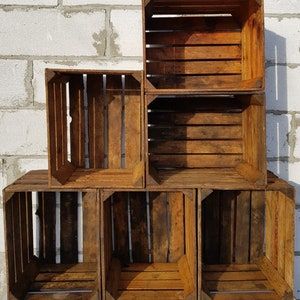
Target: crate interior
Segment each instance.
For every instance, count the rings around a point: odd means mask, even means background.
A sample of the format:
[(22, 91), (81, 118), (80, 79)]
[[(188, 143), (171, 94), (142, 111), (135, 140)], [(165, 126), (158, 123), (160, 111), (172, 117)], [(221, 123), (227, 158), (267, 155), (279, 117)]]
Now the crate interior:
[[(293, 253), (293, 247), (288, 241), (292, 236), (287, 238), (288, 230), (293, 219), (293, 213), (288, 200), (282, 192), (248, 191), (215, 191), (202, 202), (202, 290), (212, 299), (283, 299), (291, 295), (292, 277), (286, 276), (286, 272), (292, 272), (292, 262), (289, 258), (289, 252)], [(278, 288), (282, 284), (283, 290)], [(276, 252), (275, 257), (271, 254)]]
[(196, 288), (196, 258), (195, 250), (196, 244), (195, 223), (195, 202), (192, 197), (181, 192), (116, 192), (103, 203), (104, 223), (104, 255), (105, 267), (102, 274), (104, 290), (106, 299), (151, 299), (194, 299)]
[(160, 96), (155, 98), (148, 107), (148, 163), (151, 180), (157, 183), (169, 185), (184, 185), (192, 187), (207, 184), (211, 187), (223, 186), (227, 184), (237, 185), (247, 183), (264, 183), (264, 121), (264, 116), (262, 103), (255, 103), (254, 98), (250, 96), (215, 96), (211, 97), (205, 96)]
[(97, 244), (98, 237), (97, 224), (99, 224), (97, 211), (96, 196), (94, 192), (85, 193), (69, 192), (16, 192), (5, 204), (5, 209), (7, 244), (8, 277), (10, 294), (17, 299), (43, 299), (48, 297), (52, 299), (65, 299), (69, 297), (79, 297), (75, 299), (90, 298), (98, 293), (97, 253), (100, 251)]
[(134, 186), (141, 183), (142, 139), (142, 114), (141, 81), (140, 74), (115, 73), (111, 74), (83, 73), (67, 73), (58, 71), (54, 72), (50, 70), (47, 72), (48, 84), (48, 112), (49, 134), (49, 146), (50, 152), (49, 157), (52, 186), (68, 183), (72, 186), (80, 187), (95, 186), (109, 187), (117, 185), (121, 187)]
[(149, 82), (146, 86), (148, 90), (155, 89), (223, 90), (251, 90), (262, 89), (264, 73), (263, 12), (262, 2), (255, 0), (230, 0), (226, 1), (218, 0), (177, 1), (159, 0), (150, 0), (145, 7), (146, 74)]

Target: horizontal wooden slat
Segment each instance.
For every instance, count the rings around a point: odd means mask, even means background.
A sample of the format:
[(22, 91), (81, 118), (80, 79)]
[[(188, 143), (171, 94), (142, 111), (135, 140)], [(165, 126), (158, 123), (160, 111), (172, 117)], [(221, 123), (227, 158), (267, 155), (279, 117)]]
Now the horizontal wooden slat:
[(146, 33), (146, 44), (151, 45), (167, 45), (171, 46), (172, 45), (176, 46), (183, 45), (239, 45), (241, 42), (241, 33), (236, 31), (228, 32), (188, 32), (152, 32)]
[(130, 264), (127, 266), (122, 268), (122, 271), (133, 272), (177, 272), (178, 270), (178, 264), (176, 263), (156, 263), (148, 264), (140, 263), (136, 263), (134, 264)]
[(41, 265), (40, 268), (40, 272), (51, 273), (57, 273), (62, 272), (62, 273), (66, 272), (73, 273), (79, 272), (77, 273), (92, 272), (96, 272), (97, 268), (98, 267), (94, 264), (96, 263), (80, 263), (78, 264), (61, 264)]
[(207, 272), (222, 272), (229, 271), (227, 272), (238, 271), (258, 271), (259, 269), (259, 267), (255, 264), (232, 264), (230, 265), (207, 265), (203, 266), (203, 270)]
[(164, 168), (168, 167), (177, 168), (193, 168), (216, 167), (235, 167), (238, 163), (242, 161), (242, 155), (209, 155), (211, 154), (203, 155), (204, 154), (198, 155), (174, 155), (170, 154), (164, 155), (156, 155), (150, 154), (149, 158), (151, 163), (153, 163), (155, 167), (159, 169), (164, 167)]
[(239, 113), (163, 113), (165, 114), (159, 113), (149, 113), (149, 124), (157, 124), (180, 125), (237, 125), (241, 124), (242, 120), (242, 115)]
[(217, 294), (213, 295), (212, 299), (215, 300), (254, 300), (252, 299), (259, 300), (279, 300), (281, 299), (276, 293), (272, 292), (263, 292), (255, 293), (257, 292), (253, 293), (231, 293)]
[(30, 286), (30, 290), (31, 292), (36, 291), (65, 291), (72, 290), (76, 291), (77, 290), (93, 290), (95, 287), (95, 281), (71, 281), (69, 282), (35, 282)]
[(232, 45), (224, 46), (217, 45), (213, 46), (209, 46), (187, 47), (168, 47), (146, 48), (146, 60), (155, 60), (159, 61), (168, 60), (199, 60), (204, 59), (202, 60), (213, 59), (241, 59), (241, 49), (239, 45)]
[(127, 281), (135, 281), (160, 280), (180, 280), (180, 277), (179, 272), (121, 272), (121, 275), (120, 280)]
[(260, 271), (241, 271), (237, 272), (205, 272), (203, 275), (204, 280), (211, 281), (217, 281), (215, 280), (222, 281), (227, 281), (240, 280), (238, 281), (247, 280), (266, 280), (266, 278), (264, 274)]
[(192, 140), (197, 139), (238, 139), (242, 138), (242, 131), (241, 126), (185, 126), (171, 127), (165, 128), (167, 127), (162, 127), (156, 126), (158, 127), (150, 127), (148, 135), (152, 139), (158, 139), (162, 140), (167, 139), (188, 139)]
[(67, 272), (65, 273), (40, 273), (35, 279), (35, 281), (39, 282), (39, 281), (43, 282), (48, 281), (63, 281), (61, 282), (70, 281), (92, 281), (96, 279), (96, 272), (75, 273)]
[(152, 300), (154, 299), (159, 300), (169, 300), (184, 299), (184, 291), (163, 291), (159, 290), (161, 291), (120, 291), (119, 294), (120, 296), (117, 298), (120, 300), (131, 300), (135, 299)]
[(226, 60), (221, 61), (187, 61), (165, 62), (153, 62), (147, 63), (147, 74), (179, 74), (179, 75), (183, 74), (187, 75), (208, 74), (241, 74), (241, 61), (232, 60), (234, 61)]
[(203, 32), (208, 31), (219, 31), (223, 32), (230, 31), (230, 32), (235, 31), (240, 31), (240, 27), (238, 23), (231, 17), (209, 17), (209, 19), (204, 17), (191, 17), (180, 16), (176, 17), (165, 17), (153, 18), (149, 19), (146, 23), (146, 30), (159, 30), (163, 31), (170, 30), (178, 30), (199, 31)]
[(183, 290), (184, 288), (183, 282), (180, 280), (148, 280), (142, 281), (144, 280), (132, 281), (125, 281), (121, 280), (119, 286), (119, 290)]
[(54, 300), (52, 299), (61, 300), (74, 300), (87, 299), (91, 299), (92, 297), (92, 292), (86, 292), (82, 291), (84, 292), (75, 292), (57, 293), (48, 293), (50, 292), (44, 293), (37, 293), (27, 294), (25, 299), (28, 300)]
[(242, 140), (234, 140), (214, 141), (209, 140), (205, 141), (175, 141), (153, 142), (149, 142), (149, 153), (173, 153), (184, 154), (188, 153), (195, 154), (205, 153), (209, 154), (210, 153), (214, 154), (219, 153), (225, 153), (238, 154), (242, 153)]
[(206, 288), (210, 291), (226, 292), (231, 291), (272, 291), (273, 289), (271, 285), (269, 284), (267, 280), (249, 281), (242, 281), (236, 280), (238, 281), (207, 281), (205, 284)]

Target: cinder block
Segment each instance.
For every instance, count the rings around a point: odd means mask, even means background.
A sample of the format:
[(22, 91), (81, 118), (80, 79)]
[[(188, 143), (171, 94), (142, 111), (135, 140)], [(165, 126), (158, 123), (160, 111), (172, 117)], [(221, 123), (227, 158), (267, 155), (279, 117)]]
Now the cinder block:
[(110, 42), (111, 52), (112, 56), (142, 56), (143, 52), (142, 41), (142, 15), (141, 10), (112, 10), (110, 19), (113, 33), (110, 37)]
[(50, 61), (34, 61), (33, 66), (33, 72), (34, 102), (37, 103), (46, 103), (45, 77), (45, 68), (52, 68), (75, 69), (100, 70), (142, 70), (142, 60), (120, 60), (116, 61), (110, 60), (100, 61), (86, 61), (57, 61), (56, 62)]
[(0, 55), (37, 55), (41, 56), (45, 55), (58, 56), (103, 56), (105, 51), (105, 41), (106, 37), (105, 24), (105, 11), (89, 12), (80, 12), (65, 14), (53, 9), (41, 9), (26, 11), (14, 10), (6, 12), (0, 11), (1, 28), (0, 33)]
[[(4, 235), (4, 222), (3, 213), (3, 209), (1, 206), (0, 211), (0, 252), (5, 252)], [(3, 270), (2, 271), (0, 266), (0, 282), (1, 280), (2, 274), (1, 274)], [(0, 283), (0, 288), (1, 286), (1, 281)], [(1, 261), (1, 257), (0, 259)], [(0, 294), (1, 296), (1, 292)]]
[(7, 107), (20, 106), (28, 104), (28, 94), (26, 90), (27, 62), (22, 60), (0, 60), (0, 107)]
[(268, 67), (266, 73), (266, 85), (267, 107), (268, 110), (295, 111), (300, 111), (300, 100), (299, 102), (300, 88), (299, 82), (300, 74), (300, 67), (294, 66), (287, 66), (277, 65)]
[(120, 0), (63, 0), (63, 5), (87, 5), (91, 4), (104, 5), (141, 5), (141, 0), (126, 0), (128, 1)]
[(0, 254), (0, 299), (7, 299), (7, 295), (6, 272), (6, 268), (5, 253), (3, 252), (1, 253)]
[(290, 148), (288, 142), (288, 138), (287, 136), (290, 131), (291, 115), (285, 114), (281, 115), (267, 114), (267, 157), (288, 157), (290, 153)]
[(47, 152), (47, 147), (46, 114), (45, 110), (19, 110), (11, 111), (5, 110), (7, 111), (0, 111), (0, 132), (1, 140), (0, 155), (45, 155)]
[(265, 0), (265, 13), (268, 14), (268, 13), (275, 14), (286, 14), (291, 13), (289, 14), (299, 13), (300, 11), (300, 1), (298, 0)]
[(296, 142), (294, 151), (294, 155), (296, 158), (300, 158), (300, 116), (298, 113), (296, 116), (296, 123), (298, 126), (296, 130)]
[(50, 6), (57, 5), (57, 0), (0, 0), (0, 5), (32, 5), (36, 6), (43, 5)]
[[(300, 63), (300, 51), (299, 53), (300, 41), (299, 37), (300, 19), (298, 18), (288, 18), (284, 17), (280, 18), (272, 17), (265, 17), (266, 39), (266, 60), (273, 60), (279, 63)], [(273, 2), (275, 1), (269, 0)], [(299, 2), (298, 0), (295, 1)]]

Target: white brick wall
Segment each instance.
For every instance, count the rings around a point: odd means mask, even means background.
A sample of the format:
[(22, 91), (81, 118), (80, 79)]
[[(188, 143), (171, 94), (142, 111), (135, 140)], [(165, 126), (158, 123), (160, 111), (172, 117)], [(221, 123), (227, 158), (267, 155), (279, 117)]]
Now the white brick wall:
[[(109, 70), (114, 69), (142, 69), (142, 30), (140, 5), (142, 0), (0, 0), (0, 136), (1, 140), (0, 153), (0, 189), (9, 184), (28, 170), (47, 168), (47, 157), (44, 71), (47, 67)], [(292, 183), (296, 188), (298, 205), (300, 205), (300, 77), (300, 0), (265, 0), (266, 49), (267, 109), (267, 133), (269, 169)], [(2, 211), (0, 207), (0, 266), (2, 261), (1, 251), (4, 251)], [(300, 299), (300, 257), (296, 261), (298, 298)], [(0, 299), (5, 299), (3, 295), (3, 271), (0, 267)], [(299, 252), (300, 226), (298, 221), (296, 245)]]

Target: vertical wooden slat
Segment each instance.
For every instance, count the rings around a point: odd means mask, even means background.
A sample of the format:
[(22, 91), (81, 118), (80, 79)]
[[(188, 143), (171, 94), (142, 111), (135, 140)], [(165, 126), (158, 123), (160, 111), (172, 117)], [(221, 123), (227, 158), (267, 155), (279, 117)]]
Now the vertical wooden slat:
[(286, 228), (286, 198), (284, 194), (280, 192), (278, 194), (278, 216), (277, 220), (278, 224), (278, 246), (277, 244), (278, 250), (278, 262), (277, 266), (279, 274), (284, 278), (285, 274), (285, 256)]
[(8, 280), (9, 288), (13, 288), (12, 287), (15, 282), (15, 259), (14, 250), (13, 237), (14, 239), (13, 230), (13, 226), (12, 217), (13, 217), (12, 206), (13, 202), (16, 198), (14, 194), (4, 205), (5, 211), (6, 238), (6, 249), (8, 272)]
[(96, 262), (97, 258), (97, 242), (96, 244), (97, 236), (97, 209), (96, 211), (97, 203), (96, 192), (87, 192), (83, 194), (83, 203), (82, 201), (83, 209), (83, 262)]
[(120, 75), (107, 75), (107, 89), (108, 111), (108, 167), (111, 169), (117, 169), (121, 168), (121, 149), (122, 115), (122, 81)]
[(78, 262), (78, 230), (77, 232), (78, 227), (77, 222), (78, 224), (78, 215), (77, 211), (78, 205), (78, 193), (74, 192), (61, 192), (61, 210), (60, 208), (61, 218), (60, 220), (61, 224), (61, 263), (74, 263)]
[(69, 83), (70, 107), (70, 115), (72, 119), (70, 126), (70, 132), (71, 154), (71, 161), (74, 166), (81, 168), (85, 167), (85, 126), (84, 103), (84, 92), (83, 79), (82, 75), (71, 75)]
[(134, 168), (136, 164), (140, 161), (141, 157), (141, 102), (140, 83), (131, 76), (126, 76), (125, 79), (125, 135), (125, 164), (126, 168)]
[(67, 108), (66, 89), (66, 84), (63, 80), (60, 84), (60, 96), (61, 116), (61, 127), (62, 137), (61, 141), (62, 147), (62, 165), (66, 164), (68, 160), (68, 145), (67, 118)]
[(56, 81), (55, 84), (55, 92), (54, 90), (55, 96), (55, 125), (54, 123), (56, 135), (55, 143), (56, 147), (57, 163), (57, 170), (61, 168), (64, 164), (63, 157), (63, 143), (64, 139), (63, 132), (63, 126), (62, 126), (64, 122), (63, 120), (62, 103), (62, 85), (60, 81)]
[(127, 202), (127, 193), (114, 193), (114, 219), (115, 241), (115, 251), (118, 258), (124, 263), (129, 263), (129, 259), (128, 232), (128, 225)]
[(15, 261), (16, 281), (17, 281), (21, 280), (22, 274), (22, 247), (21, 240), (20, 219), (20, 209), (19, 192), (14, 199), (12, 207), (13, 213), (12, 212), (13, 220), (12, 218), (13, 228), (13, 237), (14, 251)]
[(33, 229), (32, 210), (32, 194), (31, 192), (27, 192), (26, 195), (26, 209), (27, 227), (27, 231), (28, 249), (28, 261), (30, 262), (32, 261), (34, 256), (33, 247)]
[(197, 300), (202, 300), (201, 296), (202, 286), (202, 271), (203, 255), (202, 257), (203, 252), (202, 251), (203, 247), (202, 245), (203, 241), (202, 228), (203, 224), (202, 217), (202, 205), (203, 203), (202, 192), (199, 188), (197, 191), (196, 209), (197, 209), (197, 261)]
[(167, 216), (168, 212), (167, 203), (167, 193), (156, 193), (152, 192), (154, 193), (150, 193), (150, 206), (151, 228), (151, 234), (152, 256), (152, 261), (157, 263), (161, 262), (167, 262), (168, 258), (168, 231)]
[(224, 264), (231, 263), (233, 259), (234, 237), (234, 225), (235, 205), (236, 193), (229, 191), (223, 191), (221, 198), (221, 214), (220, 243), (220, 263)]
[(251, 217), (250, 248), (250, 263), (255, 263), (255, 261), (263, 255), (264, 236), (265, 202), (265, 191), (251, 191)]
[(235, 250), (234, 248), (235, 254), (235, 262), (241, 264), (245, 264), (249, 263), (249, 257), (250, 227), (250, 191), (242, 191), (237, 195), (236, 210), (236, 221)]
[(27, 210), (27, 197), (25, 192), (23, 193), (19, 193), (19, 197), (20, 215), (20, 220), (21, 240), (22, 259), (22, 263), (23, 271), (25, 267), (29, 262), (29, 250), (28, 231)]
[(195, 262), (196, 254), (196, 206), (195, 199), (191, 199), (185, 195), (184, 197), (185, 207), (185, 248), (186, 256), (190, 272), (192, 275), (193, 281), (195, 281), (196, 275), (196, 260)]
[(39, 243), (40, 241), (39, 250), (40, 248), (39, 256), (42, 261), (46, 263), (55, 263), (56, 252), (55, 235), (56, 211), (55, 206), (56, 208), (56, 201), (54, 192), (38, 192), (38, 209), (37, 213), (39, 217), (40, 222), (40, 236)]
[(103, 75), (88, 74), (87, 79), (87, 84), (88, 106), (88, 115), (89, 149), (89, 156), (90, 168), (104, 168), (104, 140), (104, 104), (103, 81)]
[(202, 223), (203, 225), (202, 233), (203, 237), (203, 262), (206, 264), (219, 264), (220, 254), (219, 252), (220, 248), (220, 191), (215, 191), (203, 201)]
[(104, 219), (103, 217), (104, 227), (104, 234), (105, 246), (104, 244), (105, 252), (105, 270), (106, 274), (108, 274), (111, 267), (112, 251), (113, 251), (112, 246), (112, 231), (111, 212), (111, 198), (109, 198), (104, 202), (103, 207), (103, 213)]
[(131, 230), (132, 250), (133, 262), (148, 262), (148, 250), (147, 227), (147, 213), (146, 198), (146, 194), (142, 192), (140, 193), (134, 192), (136, 193), (130, 193), (131, 221)]
[(50, 168), (52, 175), (57, 169), (57, 165), (56, 144), (56, 137), (55, 114), (56, 100), (55, 87), (55, 83), (51, 80), (48, 84), (47, 88), (48, 108), (48, 128), (49, 140), (48, 144), (49, 148)]
[(177, 192), (175, 193), (168, 193), (168, 204), (169, 212), (168, 210), (169, 222), (168, 220), (169, 228), (169, 249), (168, 262), (177, 262), (184, 254), (184, 235), (185, 237), (184, 228), (184, 198), (182, 193)]

